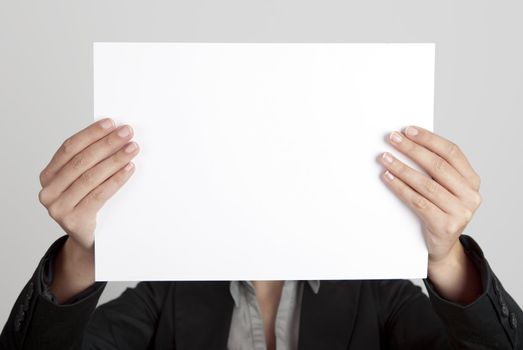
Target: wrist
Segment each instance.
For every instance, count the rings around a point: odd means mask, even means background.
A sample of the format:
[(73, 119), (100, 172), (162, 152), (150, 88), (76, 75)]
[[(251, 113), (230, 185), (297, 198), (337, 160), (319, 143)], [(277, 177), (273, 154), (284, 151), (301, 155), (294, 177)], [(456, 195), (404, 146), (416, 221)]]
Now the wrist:
[(94, 264), (94, 244), (89, 249), (83, 246), (74, 239), (70, 237), (68, 237), (63, 246), (63, 250), (64, 256), (68, 262), (75, 265)]
[(55, 261), (53, 274), (54, 274), (52, 283), (49, 289), (61, 305), (72, 297), (89, 287), (95, 282), (94, 269), (94, 249), (91, 250), (83, 248), (72, 239), (68, 237), (61, 249), (57, 254)]
[(428, 274), (437, 274), (444, 273), (450, 270), (458, 269), (462, 267), (466, 261), (467, 257), (463, 247), (459, 240), (458, 240), (446, 255), (442, 257), (436, 257), (429, 254), (428, 267)]
[(429, 260), (428, 271), (428, 278), (438, 293), (445, 299), (464, 305), (466, 305), (477, 299), (482, 294), (481, 278), (479, 272), (465, 251), (459, 239), (446, 257), (435, 260)]

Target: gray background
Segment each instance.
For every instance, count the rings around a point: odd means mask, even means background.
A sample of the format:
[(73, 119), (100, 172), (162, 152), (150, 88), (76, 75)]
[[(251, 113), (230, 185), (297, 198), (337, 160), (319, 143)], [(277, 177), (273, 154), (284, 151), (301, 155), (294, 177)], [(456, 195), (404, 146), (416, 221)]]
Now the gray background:
[[(460, 145), (482, 178), (483, 204), (466, 231), (480, 243), (491, 265), (507, 289), (521, 305), (523, 298), (523, 265), (520, 260), (522, 239), (520, 226), (523, 189), (521, 183), (523, 139), (520, 135), (523, 125), (523, 27), (521, 2), (515, 1), (375, 1), (243, 0), (194, 0), (161, 2), (103, 1), (0, 1), (0, 157), (1, 161), (0, 182), (0, 274), (2, 281), (0, 292), (0, 326), (4, 323), (18, 293), (31, 275), (48, 246), (63, 233), (38, 200), (39, 185), (38, 175), (63, 140), (92, 121), (92, 41), (203, 41), (336, 42), (436, 42), (435, 131)], [(117, 296), (128, 283), (111, 283), (106, 290), (101, 301)]]

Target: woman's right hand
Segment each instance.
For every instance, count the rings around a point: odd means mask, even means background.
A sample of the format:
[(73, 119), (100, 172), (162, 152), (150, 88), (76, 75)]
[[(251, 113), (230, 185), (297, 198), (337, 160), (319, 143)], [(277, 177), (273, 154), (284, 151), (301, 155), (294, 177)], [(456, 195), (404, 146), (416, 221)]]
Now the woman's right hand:
[(134, 171), (134, 165), (131, 161), (139, 151), (138, 144), (130, 141), (133, 136), (133, 129), (128, 125), (116, 126), (113, 120), (107, 118), (96, 122), (66, 139), (40, 174), (41, 189), (38, 196), (39, 200), (51, 216), (69, 236), (56, 258), (52, 292), (63, 301), (94, 281), (94, 236), (97, 214), (106, 201), (122, 187)]

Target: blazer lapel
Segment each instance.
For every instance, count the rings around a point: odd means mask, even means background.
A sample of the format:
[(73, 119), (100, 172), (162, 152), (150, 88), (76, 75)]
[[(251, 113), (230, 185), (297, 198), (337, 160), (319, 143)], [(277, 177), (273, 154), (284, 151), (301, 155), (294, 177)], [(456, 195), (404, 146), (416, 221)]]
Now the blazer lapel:
[(175, 294), (175, 307), (174, 316), (176, 349), (182, 350), (221, 349), (226, 350), (233, 307), (234, 306), (229, 287), (230, 281), (213, 281), (211, 282), (177, 282)]
[(322, 280), (320, 286), (318, 294), (314, 294), (311, 288), (304, 288), (300, 318), (298, 349), (301, 350), (324, 349), (335, 350), (348, 349), (357, 312), (361, 285), (361, 280), (339, 281), (328, 281)]

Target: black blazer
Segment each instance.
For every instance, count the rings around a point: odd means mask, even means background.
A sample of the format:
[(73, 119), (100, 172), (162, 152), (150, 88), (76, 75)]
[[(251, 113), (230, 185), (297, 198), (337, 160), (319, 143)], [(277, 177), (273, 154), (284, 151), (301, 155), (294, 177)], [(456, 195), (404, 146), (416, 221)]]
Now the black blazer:
[[(522, 349), (523, 325), (523, 312), (492, 272), (479, 247), (471, 237), (462, 234), (460, 239), (466, 251), (480, 271), (484, 293), (470, 305), (461, 306), (445, 300), (436, 293), (429, 280), (424, 279), (430, 299), (416, 286), (407, 280), (369, 280), (321, 281), (321, 287), (317, 296), (308, 288), (304, 288), (299, 331), (299, 349), (357, 350), (402, 349)], [(55, 305), (43, 296), (42, 275), (45, 261), (66, 241), (65, 235), (54, 243), (44, 256), (32, 277), (25, 286), (15, 303), (9, 318), (0, 336), (0, 349), (175, 349), (179, 350), (226, 349), (233, 304), (227, 281), (209, 282), (141, 282), (134, 288), (127, 288), (121, 296), (96, 308), (98, 300), (105, 286), (105, 282), (97, 282), (75, 301), (66, 305)]]

